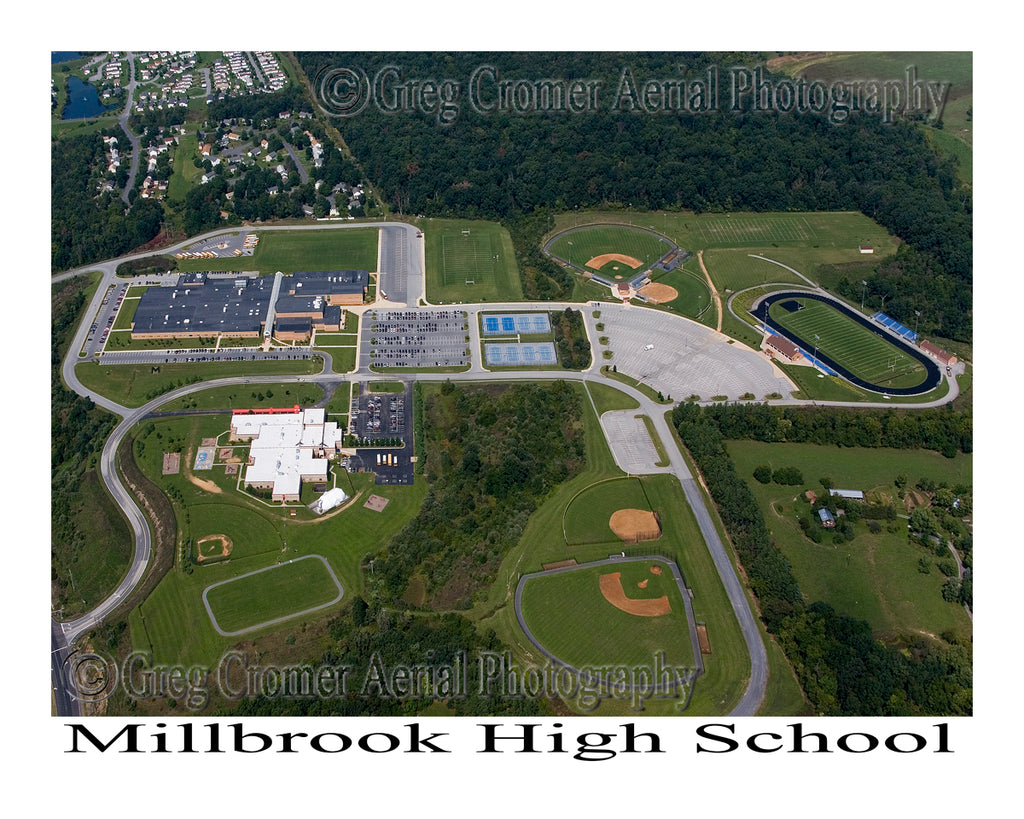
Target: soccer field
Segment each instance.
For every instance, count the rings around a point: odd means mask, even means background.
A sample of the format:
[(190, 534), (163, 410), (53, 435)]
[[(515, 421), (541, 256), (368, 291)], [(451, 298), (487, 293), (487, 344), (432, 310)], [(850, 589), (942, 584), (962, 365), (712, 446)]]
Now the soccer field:
[[(912, 387), (924, 381), (926, 372), (921, 363), (884, 338), (869, 331), (828, 304), (816, 300), (796, 298), (771, 304), (768, 315), (781, 326), (803, 339), (808, 352), (813, 354), (815, 349), (847, 369), (853, 375), (879, 387), (903, 388)], [(800, 309), (790, 310), (784, 305), (797, 304)]]
[(519, 273), (510, 237), (504, 228), (493, 223), (475, 221), (429, 220), (425, 226), (427, 291), (430, 301), (437, 303), (497, 301), (520, 301), (523, 297)]
[(468, 229), (457, 235), (447, 233), (441, 235), (441, 266), (442, 284), (446, 286), (465, 284), (493, 285), (502, 247), (493, 233), (476, 231), (475, 235), (472, 230)]

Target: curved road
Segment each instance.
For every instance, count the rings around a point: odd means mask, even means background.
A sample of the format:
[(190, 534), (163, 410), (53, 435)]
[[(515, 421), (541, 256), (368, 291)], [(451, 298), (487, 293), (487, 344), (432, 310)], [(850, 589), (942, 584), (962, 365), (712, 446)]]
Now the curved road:
[[(61, 371), (68, 387), (123, 419), (104, 445), (100, 460), (101, 475), (113, 498), (122, 507), (135, 533), (135, 551), (128, 572), (111, 596), (82, 618), (57, 625), (51, 624), (54, 687), (72, 691), (62, 669), (68, 646), (110, 614), (139, 583), (148, 565), (152, 546), (147, 520), (119, 479), (113, 462), (118, 447), (130, 428), (157, 407), (179, 397), (218, 386), (299, 381), (329, 382), (338, 380), (328, 361), (324, 372), (314, 375), (233, 376), (178, 388), (137, 408), (127, 408), (84, 387), (74, 371), (90, 325), (89, 317), (96, 312), (109, 285), (116, 281), (115, 268), (125, 261), (154, 255), (153, 250), (82, 267), (51, 277), (54, 282), (87, 272), (100, 271), (104, 277), (73, 339)], [(699, 487), (688, 469), (677, 446), (666, 446), (671, 461), (668, 470), (675, 474), (696, 517), (741, 628), (751, 661), (751, 672), (744, 695), (734, 709), (733, 715), (755, 715), (765, 694), (768, 670), (765, 646), (743, 588), (716, 531)], [(412, 306), (425, 302), (424, 243), (416, 227), (400, 222), (341, 223), (260, 227), (259, 231), (333, 229), (382, 228), (381, 274), (405, 274), (404, 302), (377, 306)], [(409, 373), (409, 379), (427, 381), (591, 380), (599, 378), (600, 362), (596, 354), (588, 371), (488, 372), (479, 365), (478, 354), (470, 371), (459, 373)], [(667, 443), (675, 439), (664, 414), (667, 408), (626, 384), (616, 383), (616, 388), (634, 398), (641, 405), (637, 412), (650, 416), (657, 434)], [(191, 238), (158, 252), (169, 254), (212, 236), (249, 230), (244, 228), (222, 229)], [(500, 309), (500, 305), (459, 305), (469, 311)], [(365, 370), (357, 371), (358, 376), (389, 378)], [(854, 406), (894, 406), (890, 404), (860, 404)], [(558, 309), (558, 305), (543, 304), (544, 309)], [(388, 268), (401, 265), (401, 270)]]

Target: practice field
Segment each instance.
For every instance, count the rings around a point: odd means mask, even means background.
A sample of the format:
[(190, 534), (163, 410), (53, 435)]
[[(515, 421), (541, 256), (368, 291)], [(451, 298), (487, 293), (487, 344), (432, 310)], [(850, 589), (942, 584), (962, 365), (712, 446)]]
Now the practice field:
[(229, 271), (258, 270), (265, 275), (279, 271), (285, 272), (360, 269), (376, 272), (379, 230), (375, 228), (346, 228), (329, 230), (257, 231), (260, 238), (254, 254), (250, 256), (178, 260), (178, 269), (185, 272), (200, 271)]
[[(615, 664), (651, 666), (657, 652), (664, 652), (667, 665), (694, 667), (692, 645), (683, 602), (671, 573), (663, 571), (659, 574), (651, 573), (651, 566), (662, 568), (660, 563), (642, 561), (589, 567), (528, 579), (523, 588), (521, 609), (525, 623), (540, 644), (562, 661), (577, 668), (593, 668)], [(610, 602), (602, 591), (602, 576), (616, 574), (627, 599), (641, 603), (665, 598), (670, 611), (657, 615), (630, 613)]]
[(215, 627), (227, 635), (231, 636), (269, 624), (277, 620), (313, 611), (330, 605), (341, 599), (344, 591), (324, 559), (318, 555), (310, 555), (207, 586), (203, 593), (203, 599)]
[[(571, 230), (556, 237), (546, 249), (550, 254), (578, 268), (586, 268), (613, 278), (619, 274), (626, 280), (645, 270), (667, 254), (673, 247), (668, 241), (647, 231), (618, 225), (598, 225)], [(640, 263), (639, 268), (621, 257), (626, 257)]]
[(520, 301), (523, 297), (514, 251), (508, 232), (501, 225), (479, 221), (430, 220), (425, 226), (427, 291), (430, 302), (439, 303), (494, 301)]
[(611, 518), (616, 512), (626, 509), (634, 509), (648, 512), (653, 511), (640, 478), (620, 478), (594, 484), (586, 488), (572, 498), (567, 505), (563, 517), (563, 533), (566, 544), (572, 546), (597, 543), (615, 543), (620, 539), (611, 528)]
[(884, 389), (904, 389), (916, 387), (925, 381), (927, 373), (922, 363), (885, 338), (870, 331), (847, 316), (828, 303), (808, 298), (793, 298), (771, 304), (767, 315), (781, 327), (801, 338), (808, 353), (813, 355), (815, 350), (842, 366), (857, 378)]

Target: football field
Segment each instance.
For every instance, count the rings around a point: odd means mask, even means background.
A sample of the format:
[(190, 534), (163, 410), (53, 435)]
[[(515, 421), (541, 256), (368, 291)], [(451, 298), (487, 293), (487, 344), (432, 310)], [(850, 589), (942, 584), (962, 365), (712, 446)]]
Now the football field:
[[(808, 353), (813, 354), (816, 350), (844, 367), (855, 376), (880, 387), (902, 388), (915, 386), (925, 380), (926, 371), (921, 363), (903, 351), (895, 344), (871, 332), (826, 303), (816, 300), (796, 298), (771, 304), (768, 315), (782, 327), (800, 337)], [(794, 302), (798, 309), (791, 309)]]

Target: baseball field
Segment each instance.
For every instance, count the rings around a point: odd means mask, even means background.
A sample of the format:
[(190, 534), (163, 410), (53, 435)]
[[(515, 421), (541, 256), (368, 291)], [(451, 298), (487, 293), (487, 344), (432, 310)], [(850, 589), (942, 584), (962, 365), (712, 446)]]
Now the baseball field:
[(523, 590), (522, 608), (527, 626), (542, 645), (562, 661), (578, 668), (593, 668), (611, 665), (653, 665), (655, 653), (664, 652), (667, 665), (692, 667), (694, 662), (689, 631), (681, 597), (670, 573), (661, 570), (662, 563), (645, 561), (582, 568), (528, 579)]
[(566, 232), (556, 238), (549, 247), (550, 254), (578, 268), (600, 273), (611, 278), (620, 277), (627, 279), (645, 270), (670, 251), (671, 246), (668, 241), (647, 231), (618, 225), (596, 225)]

